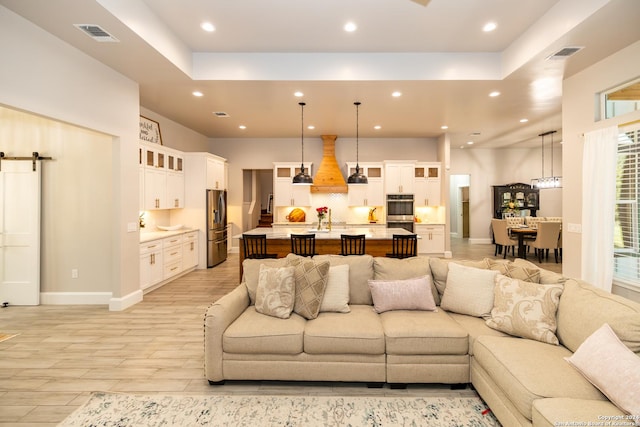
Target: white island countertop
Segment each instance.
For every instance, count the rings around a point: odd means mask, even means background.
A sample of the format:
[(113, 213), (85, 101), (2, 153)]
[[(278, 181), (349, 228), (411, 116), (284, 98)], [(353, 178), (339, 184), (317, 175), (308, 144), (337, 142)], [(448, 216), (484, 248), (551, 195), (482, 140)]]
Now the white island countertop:
[[(268, 239), (289, 239), (292, 234), (315, 234), (317, 239), (339, 240), (341, 234), (356, 235), (364, 234), (366, 239), (391, 240), (394, 234), (409, 235), (413, 233), (401, 228), (367, 227), (357, 227), (326, 230), (317, 231), (312, 226), (306, 229), (294, 228), (279, 228), (275, 230), (270, 228), (257, 228), (244, 232), (244, 234), (265, 234)], [(237, 234), (232, 237), (238, 239), (242, 238), (242, 234)]]

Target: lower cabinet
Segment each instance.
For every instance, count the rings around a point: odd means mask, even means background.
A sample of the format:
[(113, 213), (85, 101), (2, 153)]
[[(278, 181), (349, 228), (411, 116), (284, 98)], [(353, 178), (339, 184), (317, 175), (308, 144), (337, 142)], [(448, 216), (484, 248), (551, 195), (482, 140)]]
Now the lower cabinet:
[(162, 281), (164, 272), (163, 270), (164, 266), (162, 257), (163, 253), (161, 240), (155, 240), (140, 244), (140, 286), (143, 290), (153, 285)]
[(148, 241), (140, 244), (140, 288), (144, 290), (153, 286), (166, 283), (170, 281), (176, 276), (197, 266), (198, 262), (198, 231), (191, 231), (186, 233), (178, 234), (169, 237)]
[(415, 229), (415, 233), (419, 235), (418, 244), (418, 253), (423, 254), (441, 254), (445, 252), (444, 225), (428, 225), (414, 224)]
[(183, 236), (182, 251), (182, 266), (183, 270), (186, 270), (198, 266), (198, 231), (188, 233)]

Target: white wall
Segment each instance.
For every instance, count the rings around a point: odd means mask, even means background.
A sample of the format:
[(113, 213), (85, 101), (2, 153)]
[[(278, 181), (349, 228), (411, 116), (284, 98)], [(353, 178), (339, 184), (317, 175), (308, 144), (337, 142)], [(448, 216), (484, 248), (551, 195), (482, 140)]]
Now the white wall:
[(140, 108), (140, 115), (151, 119), (159, 123), (163, 145), (168, 147), (187, 152), (204, 152), (208, 151), (209, 145), (209, 139), (205, 136), (186, 127), (142, 106)]

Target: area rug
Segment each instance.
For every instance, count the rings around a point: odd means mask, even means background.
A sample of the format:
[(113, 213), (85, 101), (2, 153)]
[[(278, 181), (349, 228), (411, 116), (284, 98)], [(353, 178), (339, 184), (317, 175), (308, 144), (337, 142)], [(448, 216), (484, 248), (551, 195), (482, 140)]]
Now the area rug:
[(7, 340), (16, 336), (18, 335), (16, 334), (8, 334), (0, 333), (0, 342)]
[(93, 393), (88, 402), (70, 415), (58, 426), (235, 426), (306, 426), (391, 426), (468, 427), (501, 426), (480, 398), (470, 397), (451, 398), (439, 397), (368, 397), (286, 396), (256, 396), (238, 395), (230, 396), (208, 395), (139, 395), (104, 393)]

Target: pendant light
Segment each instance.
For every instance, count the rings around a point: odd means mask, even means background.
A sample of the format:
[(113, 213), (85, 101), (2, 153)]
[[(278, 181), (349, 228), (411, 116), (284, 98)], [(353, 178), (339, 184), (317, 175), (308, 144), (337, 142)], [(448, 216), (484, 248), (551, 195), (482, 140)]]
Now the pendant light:
[(301, 146), (302, 152), (301, 165), (300, 172), (293, 177), (292, 184), (305, 185), (309, 185), (313, 184), (313, 180), (311, 176), (305, 173), (304, 160), (304, 106), (307, 105), (303, 102), (298, 103), (301, 107)]
[[(562, 188), (562, 177), (558, 176), (554, 176), (553, 171), (553, 154), (554, 147), (553, 134), (557, 132), (556, 130), (550, 131), (537, 135), (541, 137), (542, 168), (542, 175), (540, 178), (536, 178), (532, 179), (531, 183), (531, 187), (540, 189), (557, 188)], [(544, 173), (544, 137), (551, 134), (551, 176), (546, 177)]]
[(358, 164), (359, 156), (359, 107), (361, 103), (357, 101), (353, 103), (356, 107), (356, 168), (354, 173), (348, 177), (347, 184), (368, 184), (368, 180), (366, 176), (360, 172), (359, 163)]

